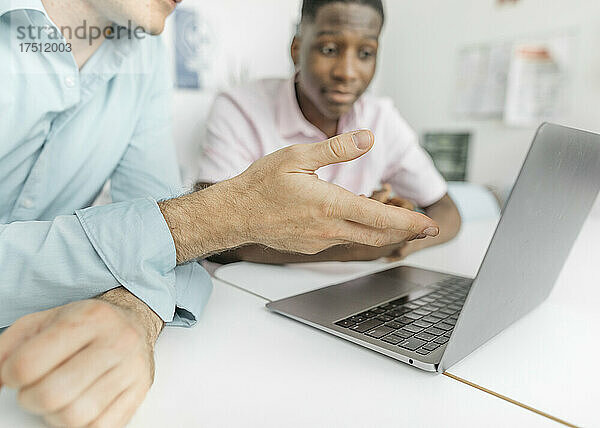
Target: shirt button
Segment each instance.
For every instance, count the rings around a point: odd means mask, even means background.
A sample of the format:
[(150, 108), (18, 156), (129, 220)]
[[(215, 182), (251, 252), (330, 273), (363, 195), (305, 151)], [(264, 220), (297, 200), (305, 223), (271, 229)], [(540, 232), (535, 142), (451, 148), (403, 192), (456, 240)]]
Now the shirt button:
[(75, 85), (75, 79), (71, 76), (69, 76), (64, 79), (65, 86), (69, 88), (73, 88)]
[(21, 204), (24, 208), (28, 209), (32, 208), (34, 204), (33, 202), (34, 201), (29, 198), (25, 198), (22, 202)]

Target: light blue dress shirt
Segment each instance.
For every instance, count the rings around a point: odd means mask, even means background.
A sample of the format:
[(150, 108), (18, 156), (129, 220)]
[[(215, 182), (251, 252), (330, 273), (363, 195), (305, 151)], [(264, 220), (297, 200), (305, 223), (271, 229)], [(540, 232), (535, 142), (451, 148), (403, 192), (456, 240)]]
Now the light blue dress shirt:
[[(25, 314), (96, 296), (121, 285), (143, 301), (165, 321), (173, 325), (191, 326), (197, 318), (212, 291), (212, 284), (206, 271), (197, 263), (176, 267), (175, 247), (169, 230), (156, 202), (181, 193), (179, 175), (172, 143), (169, 111), (171, 82), (166, 51), (159, 38), (148, 36), (106, 40), (80, 71), (69, 52), (21, 52), (20, 42), (66, 43), (51, 37), (55, 28), (39, 0), (0, 0), (0, 267), (0, 327), (6, 327)], [(112, 205), (90, 207), (108, 178), (111, 182)], [(46, 27), (41, 40), (19, 39), (23, 26)]]

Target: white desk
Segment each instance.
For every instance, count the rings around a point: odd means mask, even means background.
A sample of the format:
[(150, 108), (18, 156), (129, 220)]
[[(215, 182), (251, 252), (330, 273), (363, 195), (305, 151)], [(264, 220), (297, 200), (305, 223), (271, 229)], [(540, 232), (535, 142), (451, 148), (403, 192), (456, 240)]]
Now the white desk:
[[(157, 365), (156, 381), (146, 400), (132, 421), (131, 427), (225, 427), (236, 426), (259, 427), (330, 427), (367, 426), (454, 427), (477, 426), (495, 427), (516, 426), (538, 427), (553, 426), (548, 420), (446, 377), (424, 372), (269, 312), (264, 307), (265, 301), (215, 280), (215, 292), (199, 325), (193, 329), (167, 329), (158, 342), (156, 355)], [(17, 407), (15, 394), (4, 391), (0, 393), (0, 427), (23, 428), (42, 426), (38, 419), (25, 414)]]
[[(540, 307), (458, 364), (451, 368), (449, 372), (491, 390), (572, 423), (588, 426), (600, 426), (600, 413), (596, 412), (600, 375), (594, 366), (600, 350), (600, 313), (598, 309), (600, 294), (597, 271), (600, 249), (600, 219), (593, 215), (586, 224), (549, 299)], [(239, 287), (271, 299), (278, 299), (342, 281), (391, 266), (380, 262), (336, 263), (274, 267), (244, 263), (225, 266), (216, 271), (216, 276)], [(466, 224), (456, 241), (415, 254), (406, 260), (406, 264), (471, 276), (476, 273), (494, 228), (493, 222)]]

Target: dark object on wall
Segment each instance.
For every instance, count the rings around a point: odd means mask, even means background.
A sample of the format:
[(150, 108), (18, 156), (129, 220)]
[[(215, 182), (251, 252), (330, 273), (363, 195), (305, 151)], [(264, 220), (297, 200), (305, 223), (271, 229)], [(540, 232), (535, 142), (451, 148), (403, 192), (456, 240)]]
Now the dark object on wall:
[(423, 146), (432, 158), (436, 167), (447, 181), (467, 181), (467, 172), (469, 145), (471, 134), (467, 133), (426, 133), (424, 137)]

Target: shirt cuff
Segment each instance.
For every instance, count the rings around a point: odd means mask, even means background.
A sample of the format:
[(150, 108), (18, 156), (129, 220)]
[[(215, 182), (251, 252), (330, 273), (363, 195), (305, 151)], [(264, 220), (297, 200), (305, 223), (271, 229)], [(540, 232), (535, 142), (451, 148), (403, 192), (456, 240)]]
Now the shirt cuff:
[[(173, 321), (178, 297), (187, 298), (193, 294), (188, 290), (191, 286), (189, 279), (181, 294), (176, 288), (177, 279), (175, 271), (176, 261), (176, 251), (170, 231), (156, 202), (148, 198), (77, 210), (76, 214), (88, 238), (99, 256), (115, 278), (120, 284), (150, 307), (166, 323)], [(197, 309), (193, 304), (185, 302), (183, 310), (190, 312), (190, 316), (195, 320), (198, 314), (193, 312)]]
[(177, 301), (175, 313), (173, 320), (166, 325), (176, 327), (192, 327), (198, 320), (199, 314), (201, 314), (212, 292), (213, 286), (210, 276), (206, 270), (198, 263), (195, 262), (175, 268), (176, 278), (176, 287)]

